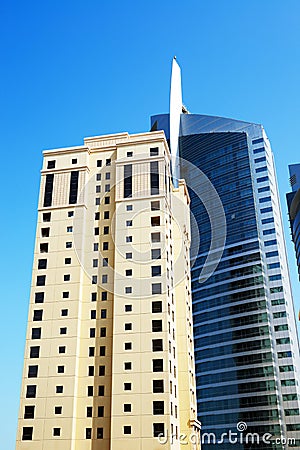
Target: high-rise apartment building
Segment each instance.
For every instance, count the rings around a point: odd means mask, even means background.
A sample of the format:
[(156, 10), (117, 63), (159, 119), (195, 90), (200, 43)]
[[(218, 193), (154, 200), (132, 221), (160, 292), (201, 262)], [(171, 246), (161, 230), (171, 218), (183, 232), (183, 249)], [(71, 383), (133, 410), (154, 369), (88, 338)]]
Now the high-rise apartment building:
[(290, 179), (290, 183), (293, 191), (287, 194), (287, 200), (289, 216), (292, 236), (295, 248), (298, 270), (299, 280), (300, 278), (300, 164), (293, 164), (289, 165)]
[(84, 146), (45, 151), (42, 171), (29, 313), (16, 450), (117, 450), (121, 448), (133, 450), (180, 449), (179, 434), (186, 435), (184, 448), (199, 449), (199, 425), (196, 412), (196, 385), (195, 381), (189, 247), (190, 243), (189, 196), (183, 180), (174, 188), (170, 179), (170, 152), (163, 132), (129, 135), (125, 133), (84, 139)]
[[(278, 193), (273, 157), (269, 141), (261, 125), (217, 117), (185, 113), (176, 122), (176, 112), (171, 105), (170, 114), (154, 115), (151, 120), (152, 130), (164, 130), (171, 147), (174, 122), (178, 132), (178, 153), (180, 157), (180, 174), (186, 179), (191, 199), (192, 237), (191, 262), (195, 358), (196, 368), (198, 415), (204, 433), (214, 433), (202, 441), (203, 449), (215, 448), (228, 450), (230, 443), (228, 433), (222, 442), (222, 433), (235, 432), (245, 432), (240, 442), (240, 433), (233, 448), (243, 450), (248, 448), (262, 449), (266, 448), (283, 449), (293, 447), (300, 448), (300, 425), (299, 350)], [(253, 438), (246, 439), (246, 432), (259, 433), (260, 442)], [(261, 440), (265, 433), (272, 435), (268, 442)]]

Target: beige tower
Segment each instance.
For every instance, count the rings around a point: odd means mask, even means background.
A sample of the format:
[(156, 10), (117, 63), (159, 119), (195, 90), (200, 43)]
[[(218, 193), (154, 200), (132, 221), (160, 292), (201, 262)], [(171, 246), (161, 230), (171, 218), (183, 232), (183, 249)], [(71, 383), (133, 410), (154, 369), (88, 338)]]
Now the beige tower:
[(170, 155), (163, 131), (132, 135), (125, 133), (84, 139), (84, 146), (45, 151), (41, 182), (36, 240), (16, 450), (164, 450), (186, 448), (199, 449), (199, 424), (196, 417), (196, 393), (193, 351), (192, 316), (189, 257), (190, 230), (189, 215), (189, 198), (184, 181), (180, 181), (178, 189), (173, 188), (170, 176)]

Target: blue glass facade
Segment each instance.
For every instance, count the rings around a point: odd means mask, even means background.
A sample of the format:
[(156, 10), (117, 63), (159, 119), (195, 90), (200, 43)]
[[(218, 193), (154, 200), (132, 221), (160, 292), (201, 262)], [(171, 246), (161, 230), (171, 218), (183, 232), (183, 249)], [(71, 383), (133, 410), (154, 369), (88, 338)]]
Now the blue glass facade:
[(296, 255), (298, 269), (299, 279), (300, 281), (300, 164), (289, 165), (290, 179), (292, 190), (293, 191), (287, 194), (287, 200), (292, 237), (294, 243)]
[[(214, 433), (217, 437), (229, 430), (236, 431), (238, 422), (246, 422), (248, 432), (277, 435), (285, 435), (289, 426), (285, 418), (288, 414), (285, 403), (285, 384), (281, 382), (281, 363), (278, 358), (292, 354), (289, 346), (290, 336), (277, 336), (277, 330), (287, 330), (285, 306), (290, 295), (288, 288), (282, 286), (280, 267), (280, 253), (274, 227), (274, 221), (278, 222), (277, 213), (279, 206), (276, 189), (276, 179), (264, 143), (267, 139), (260, 125), (222, 118), (182, 113), (179, 142), (181, 175), (187, 182), (191, 199), (192, 229), (192, 244), (191, 251), (193, 310), (198, 409), (203, 433)], [(222, 232), (214, 218), (220, 215), (220, 207), (213, 202), (203, 202), (200, 193), (202, 185), (199, 169), (209, 180), (217, 192), (222, 204), (226, 230), (224, 244), (221, 249), (211, 247), (212, 233), (221, 236)], [(152, 127), (164, 130), (168, 139), (168, 115), (152, 116)], [(242, 450), (250, 448), (286, 448), (280, 443), (250, 445), (244, 442), (235, 444), (234, 448)], [(229, 443), (209, 444), (204, 441), (202, 449), (228, 449)], [(296, 416), (292, 422), (299, 424), (299, 395), (296, 391), (293, 404)], [(210, 264), (217, 269), (202, 281), (201, 276)], [(289, 361), (291, 369), (291, 384), (297, 386), (298, 382), (295, 377), (293, 362)], [(281, 317), (280, 325), (276, 325), (275, 317)], [(293, 335), (298, 353), (297, 338)]]

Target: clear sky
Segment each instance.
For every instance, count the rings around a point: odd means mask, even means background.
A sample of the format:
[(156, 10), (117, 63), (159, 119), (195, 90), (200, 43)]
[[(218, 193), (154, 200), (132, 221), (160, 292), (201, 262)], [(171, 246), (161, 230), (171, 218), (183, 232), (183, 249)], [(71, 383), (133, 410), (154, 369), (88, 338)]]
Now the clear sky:
[(143, 1), (59, 0), (29, 1), (3, 0), (0, 4), (1, 100), (0, 118), (1, 138), (1, 195), (3, 200), (0, 223), (2, 307), (0, 337), (2, 371), (0, 384), (2, 407), (0, 411), (1, 449), (13, 450), (14, 446), (23, 358), (35, 228), (37, 200), (43, 149), (83, 144), (83, 137), (123, 131), (140, 132), (149, 130), (149, 115), (168, 111), (171, 59), (175, 54), (182, 68), (184, 102), (191, 112), (229, 117), (263, 124), (271, 141), (276, 161), (296, 307), (300, 305), (300, 284), (297, 278), (294, 253), (290, 240), (284, 193), (289, 190), (287, 164), (300, 162), (299, 139), (300, 96), (299, 91), (300, 57), (300, 0), (185, 0)]

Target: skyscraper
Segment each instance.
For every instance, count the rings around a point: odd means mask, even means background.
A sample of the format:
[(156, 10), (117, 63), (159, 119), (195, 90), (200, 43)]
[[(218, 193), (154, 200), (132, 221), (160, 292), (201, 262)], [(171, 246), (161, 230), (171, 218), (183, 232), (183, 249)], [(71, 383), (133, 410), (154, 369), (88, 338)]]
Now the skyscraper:
[[(285, 438), (290, 439), (290, 446), (300, 448), (299, 383), (299, 348), (295, 322), (294, 309), (288, 270), (274, 163), (270, 143), (262, 125), (218, 117), (185, 113), (180, 115), (178, 144), (180, 160), (180, 175), (186, 179), (191, 199), (192, 239), (191, 251), (194, 334), (198, 412), (203, 431), (219, 436), (231, 430), (237, 432), (246, 430), (261, 435), (268, 433), (273, 436), (268, 443), (236, 443), (234, 448), (242, 449), (251, 448), (286, 448)], [(170, 113), (151, 117), (152, 130), (164, 130), (172, 148), (172, 116), (178, 113), (171, 108)], [(210, 435), (210, 445), (203, 440), (203, 449), (214, 447), (214, 437)], [(226, 443), (217, 443), (215, 448), (228, 450), (228, 434)]]
[[(36, 238), (17, 439), (17, 450), (107, 450), (134, 449), (138, 450), (179, 449), (179, 432), (194, 437), (200, 434), (196, 413), (196, 393), (193, 350), (189, 247), (190, 243), (189, 196), (183, 179), (174, 189), (170, 180), (170, 154), (163, 132), (130, 135), (126, 133), (86, 138), (82, 146), (45, 151), (41, 181)], [(185, 448), (198, 449), (200, 443), (193, 444), (188, 437)]]
[(296, 255), (298, 270), (299, 280), (300, 278), (300, 226), (299, 228), (300, 220), (300, 164), (289, 165), (290, 179), (290, 183), (293, 191), (287, 194), (287, 201), (292, 237), (294, 243)]

